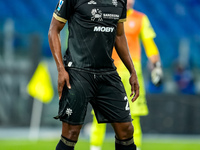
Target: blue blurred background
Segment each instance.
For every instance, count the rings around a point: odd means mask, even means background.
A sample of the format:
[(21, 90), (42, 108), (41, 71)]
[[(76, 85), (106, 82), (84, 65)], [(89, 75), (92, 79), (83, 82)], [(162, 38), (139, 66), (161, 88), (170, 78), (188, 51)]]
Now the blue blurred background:
[[(155, 41), (160, 52), (164, 75), (163, 84), (159, 87), (154, 87), (150, 81), (148, 62), (144, 52), (142, 52), (142, 61), (145, 84), (147, 92), (147, 98), (150, 114), (141, 119), (144, 133), (195, 134), (200, 134), (200, 59), (200, 0), (136, 0), (135, 9), (145, 13), (149, 18), (154, 29), (157, 35)], [(33, 98), (26, 93), (26, 88), (38, 64), (41, 60), (45, 60), (48, 64), (49, 69), (55, 94), (53, 100), (49, 103), (44, 105), (41, 118), (41, 127), (55, 128), (60, 127), (60, 122), (56, 121), (52, 118), (57, 112), (58, 95), (57, 94), (57, 71), (48, 43), (48, 31), (52, 15), (58, 0), (19, 0), (15, 1), (11, 0), (0, 0), (0, 92), (0, 128), (14, 128), (29, 127), (33, 105)], [(66, 49), (67, 27), (61, 32), (62, 48), (63, 52)], [(91, 117), (90, 112), (91, 108), (89, 106), (85, 123), (87, 124), (91, 122)], [(110, 127), (107, 132), (111, 131)]]

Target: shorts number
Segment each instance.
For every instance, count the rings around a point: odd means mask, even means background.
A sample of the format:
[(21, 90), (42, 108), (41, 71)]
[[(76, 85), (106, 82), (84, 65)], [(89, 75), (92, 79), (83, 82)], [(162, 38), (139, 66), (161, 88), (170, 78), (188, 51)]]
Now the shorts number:
[(130, 110), (129, 104), (128, 100), (125, 108), (125, 110)]
[(129, 104), (127, 96), (126, 97), (125, 95), (124, 100), (128, 102), (127, 103), (125, 107), (125, 110), (130, 110)]

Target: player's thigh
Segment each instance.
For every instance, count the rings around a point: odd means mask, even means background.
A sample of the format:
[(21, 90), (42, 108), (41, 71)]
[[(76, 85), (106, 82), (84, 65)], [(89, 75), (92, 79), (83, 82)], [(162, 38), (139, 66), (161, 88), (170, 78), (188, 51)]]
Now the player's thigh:
[(91, 86), (91, 79), (90, 75), (84, 72), (79, 72), (75, 70), (68, 70), (68, 71), (70, 78), (71, 89), (68, 89), (65, 84), (62, 95), (60, 102), (59, 100), (59, 113), (57, 117), (55, 118), (59, 119), (64, 122), (74, 125), (80, 125), (84, 123), (84, 121), (87, 109), (88, 102), (89, 100), (93, 95), (92, 93), (93, 89)]
[(99, 123), (103, 123), (126, 122), (131, 122), (130, 110), (128, 100), (124, 87), (118, 74), (115, 72), (113, 73), (108, 75), (102, 75), (99, 79), (100, 82), (99, 83), (97, 96), (96, 96), (95, 100), (91, 101), (91, 103), (94, 109), (95, 114)]

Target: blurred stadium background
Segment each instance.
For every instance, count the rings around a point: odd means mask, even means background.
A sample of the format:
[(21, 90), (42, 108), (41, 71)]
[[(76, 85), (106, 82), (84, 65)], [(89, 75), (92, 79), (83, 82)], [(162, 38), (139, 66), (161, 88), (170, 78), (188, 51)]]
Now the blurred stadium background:
[[(142, 55), (142, 62), (147, 94), (147, 98), (150, 114), (141, 118), (144, 137), (150, 138), (155, 136), (172, 137), (183, 137), (196, 138), (200, 140), (200, 46), (200, 0), (137, 0), (134, 8), (147, 14), (157, 35), (155, 41), (160, 52), (164, 74), (164, 78), (163, 83), (160, 87), (156, 87), (151, 84), (149, 76), (149, 69), (147, 59), (143, 50)], [(41, 105), (41, 117), (36, 118), (40, 125), (39, 137), (47, 137), (56, 138), (60, 136), (61, 123), (52, 118), (57, 114), (58, 104), (57, 83), (57, 70), (48, 45), (48, 30), (52, 15), (58, 0), (19, 0), (15, 1), (11, 0), (0, 0), (0, 95), (0, 139), (15, 138), (27, 138), (30, 134), (30, 129), (31, 119), (33, 118), (32, 111), (34, 103), (34, 98), (27, 93), (27, 86), (33, 75), (40, 61), (45, 61), (48, 66), (49, 74), (51, 77), (52, 85), (55, 92), (52, 101)], [(92, 120), (91, 112), (91, 108), (89, 105), (84, 127), (80, 136), (88, 140), (90, 124)], [(62, 50), (66, 50), (67, 25), (61, 34)], [(107, 134), (108, 136), (113, 134), (112, 128), (108, 125)]]

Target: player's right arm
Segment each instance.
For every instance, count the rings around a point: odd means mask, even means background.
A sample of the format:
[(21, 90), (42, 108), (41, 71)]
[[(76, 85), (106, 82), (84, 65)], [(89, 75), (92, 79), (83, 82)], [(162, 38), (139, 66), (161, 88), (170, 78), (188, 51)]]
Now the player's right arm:
[(63, 62), (61, 50), (60, 31), (62, 30), (65, 25), (67, 21), (73, 13), (74, 8), (76, 0), (59, 0), (59, 1), (53, 14), (53, 17), (50, 26), (48, 35), (49, 43), (51, 51), (56, 63), (58, 72), (58, 86), (59, 100), (61, 97), (63, 88), (65, 83), (70, 90), (71, 86), (69, 82), (69, 76), (66, 70), (65, 69)]
[(66, 82), (67, 87), (70, 88), (71, 88), (69, 81), (69, 76), (65, 69), (63, 62), (61, 50), (60, 32), (63, 28), (65, 25), (65, 23), (59, 21), (53, 17), (51, 22), (48, 34), (49, 43), (51, 51), (56, 63), (58, 72), (58, 86), (59, 100), (61, 97), (62, 91), (65, 84)]

